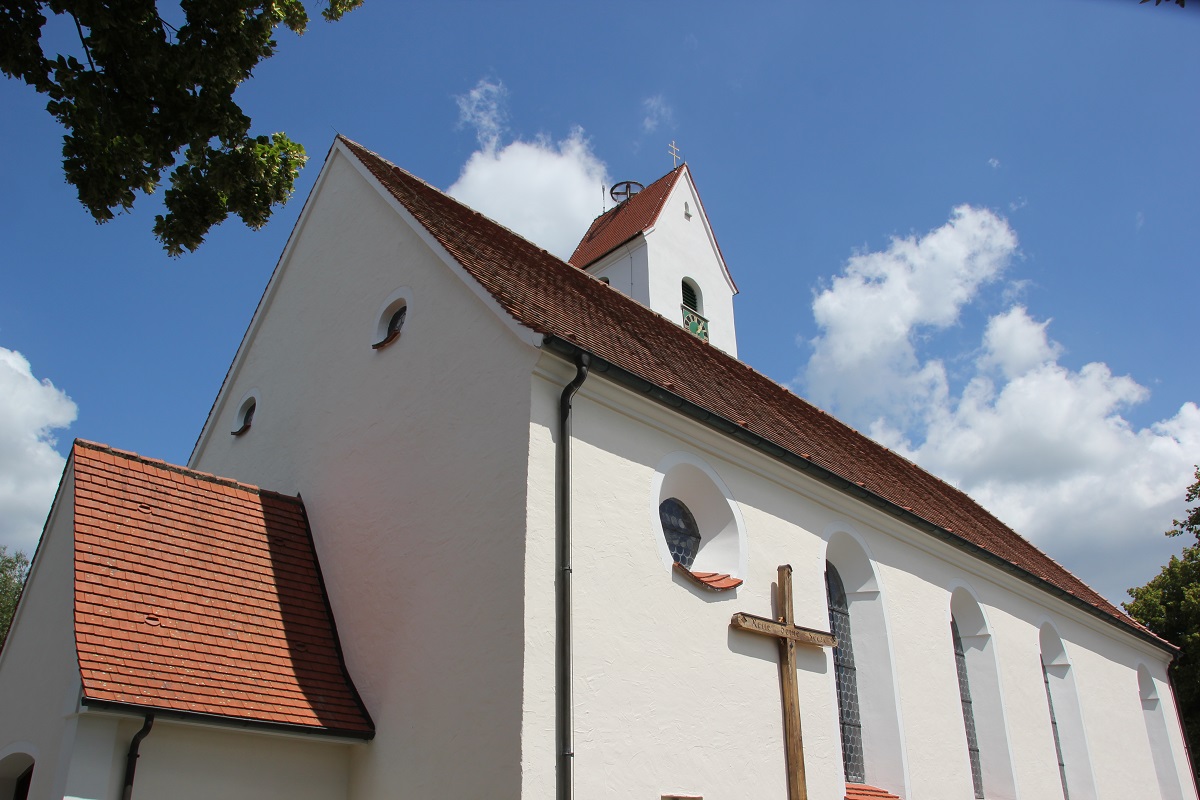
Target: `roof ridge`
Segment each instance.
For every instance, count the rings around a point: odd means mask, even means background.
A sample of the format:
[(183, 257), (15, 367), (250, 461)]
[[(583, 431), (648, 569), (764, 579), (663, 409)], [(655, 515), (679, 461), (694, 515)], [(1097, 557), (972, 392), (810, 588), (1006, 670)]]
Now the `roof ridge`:
[(125, 450), (101, 443), (76, 437), (73, 443), (74, 447), (105, 453), (130, 461), (141, 463), (171, 473), (192, 477), (199, 480), (240, 490), (254, 495), (271, 496), (296, 503), (301, 503), (299, 497), (262, 488), (256, 485), (171, 463), (161, 459), (145, 456), (132, 451)]
[[(645, 190), (649, 188), (660, 181), (670, 176), (671, 174), (680, 170), (687, 166), (687, 162), (684, 161), (667, 173), (645, 186)], [(618, 203), (611, 208), (606, 209), (593, 218), (593, 222), (606, 215), (612, 212), (626, 201), (622, 201), (622, 203)], [(641, 194), (639, 192), (635, 194)]]
[(515, 237), (519, 238), (553, 259), (564, 260), (500, 222), (479, 211), (440, 188), (427, 181), (359, 143), (339, 133), (338, 138), (346, 145), (353, 149), (357, 148), (369, 154), (397, 172), (435, 192), (456, 204), (469, 213), (505, 231)]

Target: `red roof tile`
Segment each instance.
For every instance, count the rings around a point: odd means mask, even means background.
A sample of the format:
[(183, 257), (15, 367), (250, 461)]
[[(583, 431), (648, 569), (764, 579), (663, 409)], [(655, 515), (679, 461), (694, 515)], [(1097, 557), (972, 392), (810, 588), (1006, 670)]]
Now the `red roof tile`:
[[(647, 382), (721, 420), (730, 428), (739, 428), (848, 482), (844, 490), (866, 498), (878, 497), (899, 514), (910, 513), (931, 524), (972, 553), (1007, 563), (1044, 590), (1059, 594), (1165, 648), (1173, 649), (960, 491), (846, 425), (741, 362), (686, 332), (683, 328), (451, 198), (344, 136), (341, 141), (430, 234), (474, 277), (517, 322), (541, 334), (566, 341)], [(628, 202), (647, 194), (657, 183)]]
[(703, 588), (713, 591), (723, 591), (737, 587), (744, 583), (742, 579), (732, 577), (727, 573), (694, 572), (678, 562), (674, 562), (673, 566), (675, 570)]
[(242, 721), (310, 728), (343, 735), (370, 738), (374, 727), (346, 671), (301, 500), (87, 442), (77, 441), (73, 447), (75, 556), (75, 638), (85, 701), (138, 706), (167, 711), (220, 716)]
[(859, 784), (847, 783), (845, 800), (901, 800), (897, 796), (879, 788), (863, 784)]
[(570, 265), (584, 268), (649, 228), (653, 226), (668, 196), (685, 168), (686, 164), (682, 164), (635, 195), (596, 218), (592, 223), (569, 260)]

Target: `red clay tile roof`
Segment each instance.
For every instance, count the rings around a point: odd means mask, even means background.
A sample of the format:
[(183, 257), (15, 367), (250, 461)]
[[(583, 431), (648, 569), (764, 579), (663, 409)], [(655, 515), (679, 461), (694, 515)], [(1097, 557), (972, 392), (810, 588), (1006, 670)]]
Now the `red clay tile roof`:
[(569, 260), (570, 265), (584, 268), (649, 228), (653, 226), (667, 198), (685, 168), (685, 164), (681, 164), (676, 168), (635, 195), (596, 218), (592, 223)]
[(71, 451), (74, 470), (75, 637), (85, 702), (110, 703), (185, 714), (217, 715), (234, 721), (293, 727), (366, 739), (374, 735), (372, 723), (346, 671), (301, 500), (78, 440)]
[(1013, 566), (1045, 591), (1058, 592), (1164, 648), (1175, 649), (1135, 621), (957, 489), (830, 416), (777, 383), (583, 271), (569, 265), (350, 140), (340, 139), (380, 182), (517, 322), (543, 335), (567, 342), (727, 422), (724, 427), (744, 430), (849, 482), (846, 491), (881, 498), (897, 512), (908, 512), (939, 528), (949, 538)]
[(868, 785), (847, 783), (845, 800), (900, 800), (900, 798), (882, 789)]
[(674, 562), (673, 566), (676, 571), (688, 578), (703, 588), (713, 591), (723, 591), (735, 588), (743, 583), (742, 579), (732, 577), (727, 573), (694, 572), (678, 562)]

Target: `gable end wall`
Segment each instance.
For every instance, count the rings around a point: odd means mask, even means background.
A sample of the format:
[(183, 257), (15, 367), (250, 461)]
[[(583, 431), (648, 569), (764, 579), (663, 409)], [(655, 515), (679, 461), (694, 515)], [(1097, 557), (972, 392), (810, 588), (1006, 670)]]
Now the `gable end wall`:
[[(537, 354), (439, 256), (336, 146), (216, 405), (193, 467), (303, 497), (350, 674), (376, 724), (376, 739), (355, 749), (351, 774), (354, 797), (419, 797), (516, 796), (519, 792), (523, 556), (529, 397), (528, 375)], [(400, 339), (380, 350), (371, 349), (382, 303), (402, 290), (412, 299)], [(250, 391), (260, 397), (251, 430), (232, 437), (238, 402)], [(472, 753), (472, 769), (463, 769), (462, 753)]]

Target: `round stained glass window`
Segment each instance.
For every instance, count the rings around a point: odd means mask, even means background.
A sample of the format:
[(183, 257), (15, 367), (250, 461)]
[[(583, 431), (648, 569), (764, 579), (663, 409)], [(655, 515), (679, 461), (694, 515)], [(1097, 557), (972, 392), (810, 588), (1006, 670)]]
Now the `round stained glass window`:
[(669, 498), (660, 504), (660, 518), (666, 542), (673, 560), (687, 569), (691, 569), (700, 545), (701, 537), (694, 517), (688, 508), (678, 498)]

